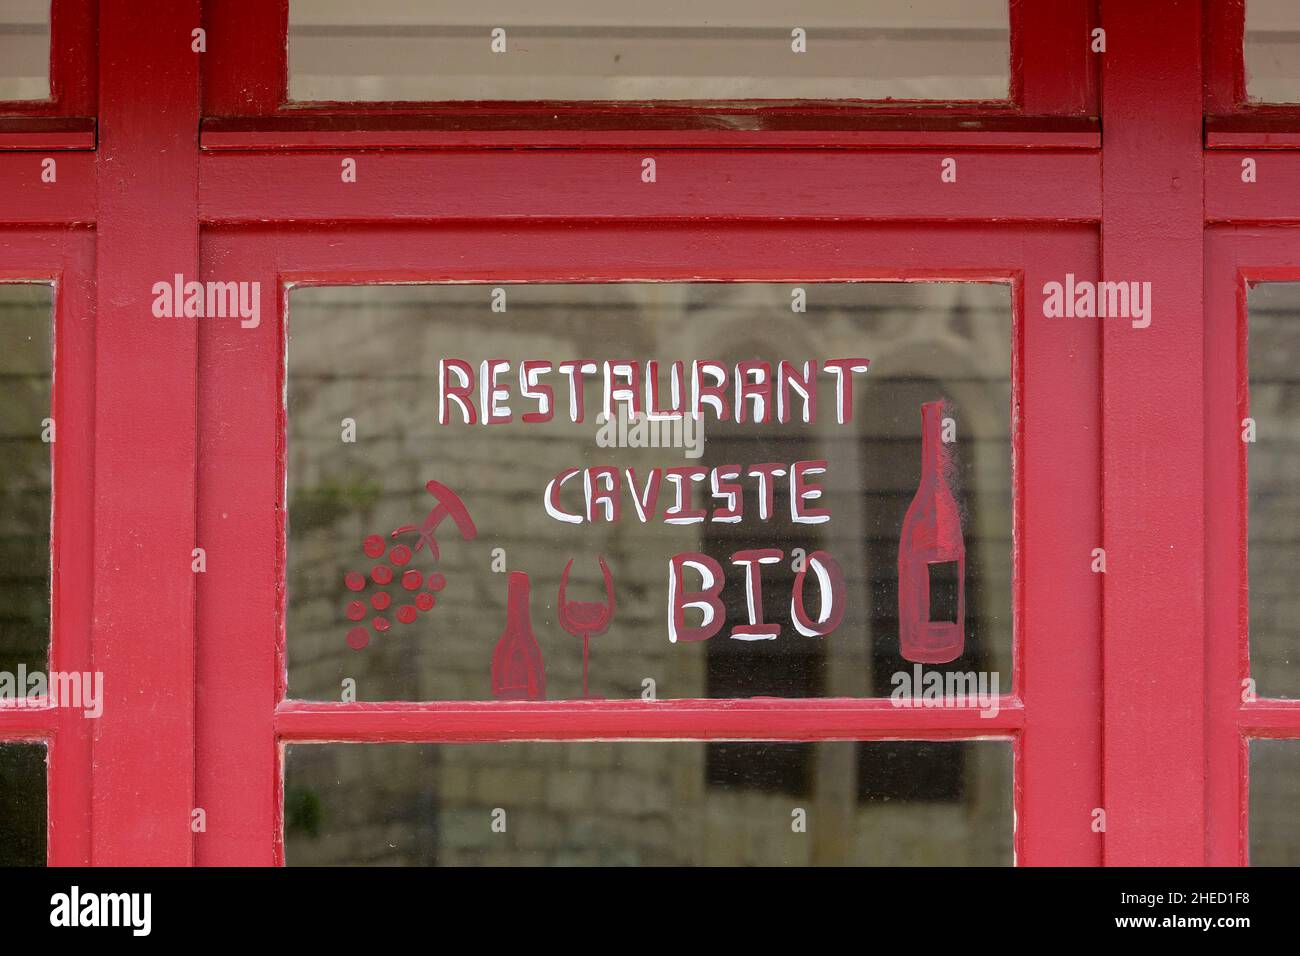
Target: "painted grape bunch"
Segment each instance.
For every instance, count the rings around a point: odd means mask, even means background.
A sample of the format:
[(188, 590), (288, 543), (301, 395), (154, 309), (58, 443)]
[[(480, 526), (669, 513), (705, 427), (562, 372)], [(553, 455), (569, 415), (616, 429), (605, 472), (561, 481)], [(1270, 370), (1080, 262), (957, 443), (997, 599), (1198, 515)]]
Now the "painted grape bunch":
[[(365, 556), (375, 562), (368, 572), (350, 571), (344, 575), (344, 586), (356, 596), (346, 604), (345, 617), (357, 624), (348, 631), (346, 638), (348, 645), (358, 651), (370, 643), (372, 629), (376, 636), (384, 636), (394, 624), (412, 624), (422, 614), (432, 610), (437, 602), (437, 594), (446, 586), (445, 576), (437, 571), (425, 577), (421, 570), (409, 566), (414, 555), (411, 547), (398, 541), (388, 548), (383, 537), (376, 534), (367, 537), (361, 546)], [(400, 529), (392, 534), (394, 538), (407, 529)]]

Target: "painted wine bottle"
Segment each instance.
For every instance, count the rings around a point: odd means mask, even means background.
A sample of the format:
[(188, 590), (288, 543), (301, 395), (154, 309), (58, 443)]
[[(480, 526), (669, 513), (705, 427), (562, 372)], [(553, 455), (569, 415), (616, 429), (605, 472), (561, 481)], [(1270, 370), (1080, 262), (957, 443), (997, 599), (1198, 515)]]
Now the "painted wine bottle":
[(508, 577), (507, 618), (505, 628), (495, 647), (491, 668), (492, 690), (494, 698), (538, 700), (545, 699), (545, 678), (541, 650), (531, 627), (529, 575), (524, 572), (511, 572)]
[(947, 663), (960, 656), (964, 646), (964, 601), (965, 555), (960, 512), (947, 480), (948, 455), (942, 438), (943, 402), (922, 403), (922, 455), (920, 481), (903, 522), (898, 555), (900, 651), (904, 659), (918, 663)]

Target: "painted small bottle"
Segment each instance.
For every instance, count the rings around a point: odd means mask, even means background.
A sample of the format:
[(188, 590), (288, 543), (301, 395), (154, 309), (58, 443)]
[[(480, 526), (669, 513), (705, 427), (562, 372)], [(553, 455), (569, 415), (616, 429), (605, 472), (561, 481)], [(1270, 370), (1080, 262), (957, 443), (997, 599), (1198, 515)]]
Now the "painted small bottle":
[[(922, 455), (920, 484), (903, 520), (898, 556), (900, 650), (904, 659), (918, 663), (948, 663), (961, 655), (964, 647), (964, 605), (965, 555), (960, 513), (945, 474), (949, 458), (942, 438), (943, 402), (922, 404)], [(935, 602), (934, 584), (955, 590), (955, 599), (950, 591), (948, 600)]]
[(526, 572), (511, 572), (508, 578), (507, 617), (506, 626), (494, 650), (491, 668), (492, 690), (495, 699), (545, 700), (545, 678), (541, 650), (532, 629), (529, 603), (530, 597), (530, 579)]

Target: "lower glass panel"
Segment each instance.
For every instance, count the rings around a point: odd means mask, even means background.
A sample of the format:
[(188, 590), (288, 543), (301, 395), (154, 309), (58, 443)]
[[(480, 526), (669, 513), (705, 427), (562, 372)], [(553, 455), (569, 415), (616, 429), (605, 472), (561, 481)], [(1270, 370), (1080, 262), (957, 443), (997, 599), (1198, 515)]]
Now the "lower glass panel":
[(47, 823), (46, 750), (44, 744), (0, 743), (0, 867), (45, 866), (47, 855)]
[(1256, 739), (1249, 742), (1249, 860), (1252, 865), (1300, 866), (1300, 815), (1296, 812), (1300, 804), (1300, 740)]
[(473, 745), (377, 744), (292, 745), (285, 756), (285, 855), (288, 865), (1005, 865), (1013, 863), (1013, 773), (1010, 741), (778, 742), (529, 742)]

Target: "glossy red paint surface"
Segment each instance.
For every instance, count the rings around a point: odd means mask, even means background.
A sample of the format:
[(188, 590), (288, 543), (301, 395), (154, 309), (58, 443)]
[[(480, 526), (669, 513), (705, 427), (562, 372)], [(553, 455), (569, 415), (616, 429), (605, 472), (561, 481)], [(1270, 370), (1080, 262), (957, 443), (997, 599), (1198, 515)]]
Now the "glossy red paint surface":
[[(1095, 324), (1034, 321), (1042, 284), (1064, 274), (1097, 275), (1096, 231), (1089, 226), (823, 223), (662, 223), (652, 230), (635, 224), (569, 222), (386, 226), (296, 224), (212, 227), (203, 234), (204, 277), (260, 281), (264, 322), (256, 330), (214, 322), (200, 328), (200, 535), (209, 548), (209, 571), (199, 583), (199, 633), (224, 635), (219, 643), (199, 640), (199, 788), (203, 804), (228, 808), (199, 845), (199, 863), (276, 862), (278, 850), (263, 836), (279, 827), (277, 740), (464, 740), (663, 737), (819, 739), (891, 736), (1010, 735), (1025, 770), (1018, 796), (1018, 859), (1032, 863), (1100, 863), (1100, 838), (1087, 827), (1060, 826), (1063, 812), (1085, 820), (1100, 800), (1100, 580), (1073, 553), (1086, 553), (1100, 535), (1099, 330)], [(264, 412), (281, 407), (286, 287), (303, 283), (446, 281), (774, 280), (979, 278), (1012, 283), (1015, 325), (1016, 408), (1042, 408), (1017, 428), (1017, 460), (1035, 463), (1020, 476), (1017, 528), (1035, 529), (1019, 539), (1015, 686), (999, 717), (989, 721), (959, 710), (903, 710), (879, 700), (469, 703), (311, 704), (285, 701), (281, 580), (284, 566), (282, 423)], [(226, 702), (236, 692), (261, 703), (232, 710)]]
[(198, 221), (195, 213), (199, 62), (188, 41), (199, 14), (198, 0), (179, 0), (142, 17), (139, 5), (127, 0), (107, 0), (100, 6), (100, 132), (96, 235), (94, 617), (91, 636), (95, 669), (104, 671), (104, 713), (95, 728), (92, 834), (94, 863), (187, 865), (193, 861), (195, 661), (195, 574), (191, 568), (195, 546), (197, 328), (192, 320), (153, 318), (153, 284), (179, 273), (190, 278), (198, 272)]
[[(1300, 706), (1290, 701), (1240, 701), (1247, 668), (1244, 593), (1245, 471), (1237, 427), (1244, 401), (1244, 284), (1255, 278), (1300, 278), (1300, 123), (1289, 109), (1247, 107), (1241, 69), (1241, 0), (1013, 3), (1014, 107), (974, 112), (973, 127), (932, 106), (892, 106), (867, 120), (827, 109), (768, 111), (762, 128), (725, 138), (683, 110), (651, 130), (644, 115), (568, 109), (562, 129), (483, 108), (455, 124), (443, 107), (285, 108), (284, 0), (181, 0), (148, 10), (125, 0), (54, 0), (53, 100), (0, 108), (0, 279), (56, 282), (54, 667), (106, 671), (106, 716), (95, 725), (60, 710), (0, 708), (0, 737), (50, 743), (50, 862), (272, 864), (281, 861), (281, 746), (288, 741), (478, 741), (585, 738), (820, 739), (1011, 737), (1016, 755), (1017, 862), (1028, 864), (1244, 863), (1246, 737), (1300, 737)], [(288, 284), (462, 281), (613, 281), (634, 280), (992, 280), (1012, 283), (1014, 309), (1015, 685), (994, 719), (970, 709), (900, 710), (881, 700), (578, 701), (332, 704), (285, 700), (283, 609), (285, 575), (283, 337)], [(1157, 313), (1151, 326), (1042, 317), (1042, 287), (1066, 275), (1153, 281)], [(261, 325), (152, 318), (149, 286), (174, 274), (261, 282)], [(40, 159), (55, 150), (58, 185), (40, 182)], [(1092, 55), (1087, 32), (1105, 26), (1109, 52)], [(209, 53), (190, 52), (191, 29), (208, 29)], [(643, 156), (657, 158), (658, 182), (639, 182)], [(943, 158), (957, 159), (957, 183), (939, 183)], [(358, 160), (357, 183), (340, 182), (341, 159)], [(191, 573), (191, 548), (206, 548), (207, 572)], [(207, 811), (206, 833), (190, 832), (191, 808)], [(1105, 545), (1107, 574), (1091, 572), (1090, 554)], [(1242, 182), (1244, 159), (1256, 160), (1257, 182)]]
[(1153, 292), (1151, 326), (1137, 329), (1128, 321), (1108, 319), (1104, 327), (1103, 392), (1104, 536), (1106, 559), (1104, 615), (1106, 862), (1143, 865), (1195, 864), (1204, 860), (1204, 634), (1204, 489), (1203, 485), (1204, 331), (1202, 304), (1202, 100), (1198, 52), (1202, 37), (1198, 4), (1172, 1), (1137, 4), (1103, 0), (1102, 25), (1114, 39), (1103, 61), (1103, 164), (1102, 273), (1108, 281), (1150, 281)]

